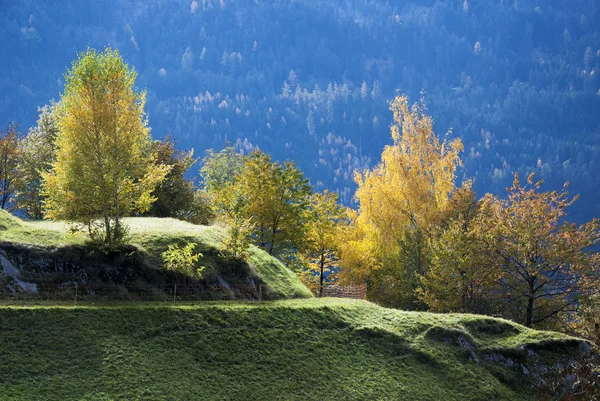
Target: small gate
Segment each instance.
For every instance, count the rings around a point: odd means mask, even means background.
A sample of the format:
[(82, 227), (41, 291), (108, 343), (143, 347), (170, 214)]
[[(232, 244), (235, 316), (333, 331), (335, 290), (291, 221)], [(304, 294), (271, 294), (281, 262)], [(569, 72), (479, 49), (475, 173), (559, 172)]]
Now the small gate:
[(334, 285), (326, 286), (323, 292), (323, 296), (328, 297), (348, 298), (357, 299), (366, 299), (367, 288), (367, 284), (366, 283), (356, 286), (342, 286)]

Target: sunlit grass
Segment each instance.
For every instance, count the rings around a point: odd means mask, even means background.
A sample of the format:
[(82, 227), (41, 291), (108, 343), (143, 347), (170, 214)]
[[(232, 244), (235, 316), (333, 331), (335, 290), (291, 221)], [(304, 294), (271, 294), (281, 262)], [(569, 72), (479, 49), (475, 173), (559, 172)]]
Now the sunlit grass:
[[(221, 268), (227, 264), (220, 255), (226, 235), (225, 228), (217, 226), (201, 226), (170, 218), (135, 217), (122, 219), (129, 229), (128, 243), (146, 254), (150, 262), (157, 267), (161, 266), (161, 254), (172, 244), (184, 245), (189, 242), (196, 243), (198, 251), (203, 253), (200, 263), (208, 268), (213, 275), (218, 275)], [(22, 221), (0, 210), (0, 226), (4, 227), (0, 232), (0, 240), (20, 244), (28, 244), (43, 247), (65, 247), (85, 244), (89, 239), (83, 232), (71, 234), (70, 225), (64, 222), (38, 221), (34, 222)], [(248, 265), (251, 275), (259, 277), (269, 289), (271, 296), (279, 298), (300, 297), (312, 297), (311, 293), (299, 280), (296, 275), (284, 266), (277, 260), (255, 246), (250, 246)]]
[[(542, 350), (535, 350), (540, 363), (549, 363), (560, 356), (562, 342), (569, 339), (561, 334), (535, 331), (506, 321), (473, 315), (443, 315), (386, 309), (367, 302), (335, 299), (309, 299), (265, 302), (215, 302), (176, 304), (162, 303), (125, 303), (112, 305), (0, 307), (0, 319), (3, 335), (0, 344), (0, 399), (26, 400), (37, 399), (116, 399), (288, 400), (529, 400), (534, 398), (534, 391), (524, 375), (520, 359), (522, 345), (549, 339)], [(505, 355), (516, 363), (512, 368), (498, 362), (484, 362), (485, 353)], [(456, 343), (457, 336), (471, 339), (474, 344), (471, 351)]]
[[(535, 394), (521, 367), (535, 351), (536, 364), (549, 364), (572, 356), (580, 341), (558, 333), (535, 331), (505, 320), (473, 315), (407, 312), (383, 308), (365, 301), (312, 298), (261, 302), (171, 302), (94, 304), (92, 300), (74, 306), (73, 300), (61, 303), (31, 300), (29, 306), (0, 305), (0, 399), (25, 400), (37, 399), (86, 400), (148, 399), (341, 400), (347, 399), (368, 400), (529, 400)], [(124, 221), (130, 228), (130, 242), (157, 264), (161, 254), (170, 244), (194, 242), (205, 256), (200, 261), (211, 269), (223, 268), (220, 252), (226, 232), (222, 227), (195, 225), (173, 219), (129, 218)], [(86, 242), (84, 234), (69, 235), (68, 225), (58, 222), (24, 222), (0, 212), (1, 240), (45, 247), (66, 247)], [(263, 280), (277, 297), (309, 297), (310, 293), (290, 270), (264, 252), (252, 246), (248, 269)], [(486, 361), (486, 355), (495, 355), (492, 362)]]

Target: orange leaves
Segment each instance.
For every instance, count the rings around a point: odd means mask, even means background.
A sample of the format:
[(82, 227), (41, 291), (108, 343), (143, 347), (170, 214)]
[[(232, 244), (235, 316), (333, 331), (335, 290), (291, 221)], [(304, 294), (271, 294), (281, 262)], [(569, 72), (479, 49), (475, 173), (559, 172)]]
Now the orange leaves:
[(512, 308), (520, 313), (516, 318), (529, 325), (543, 322), (570, 308), (579, 296), (584, 295), (593, 281), (592, 276), (597, 278), (600, 256), (590, 248), (600, 242), (600, 226), (597, 219), (580, 226), (562, 221), (568, 209), (578, 197), (570, 198), (565, 185), (561, 191), (540, 192), (541, 181), (534, 182), (532, 173), (528, 179), (526, 185), (521, 185), (516, 174), (513, 187), (509, 188), (507, 200), (488, 195), (481, 200), (481, 213), (476, 222), (478, 233), (484, 240), (487, 248), (499, 256), (495, 262), (503, 275), (503, 285), (514, 293), (519, 294), (520, 301), (515, 301)]

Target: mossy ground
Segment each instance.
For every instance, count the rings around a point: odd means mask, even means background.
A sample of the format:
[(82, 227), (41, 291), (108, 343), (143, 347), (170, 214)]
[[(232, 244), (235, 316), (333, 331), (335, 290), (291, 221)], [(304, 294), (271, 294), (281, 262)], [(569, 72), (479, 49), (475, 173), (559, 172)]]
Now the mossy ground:
[(0, 356), (0, 400), (367, 400), (534, 400), (534, 392), (518, 364), (508, 368), (500, 362), (474, 361), (465, 348), (450, 340), (453, 334), (468, 338), (479, 358), (488, 351), (499, 354), (521, 349), (524, 344), (543, 343), (545, 358), (559, 358), (562, 347), (552, 351), (553, 345), (570, 341), (565, 335), (531, 330), (502, 320), (470, 315), (444, 315), (398, 311), (379, 307), (368, 302), (331, 299), (313, 299), (252, 303), (213, 302), (180, 305), (131, 303), (109, 306), (56, 306), (0, 307)]

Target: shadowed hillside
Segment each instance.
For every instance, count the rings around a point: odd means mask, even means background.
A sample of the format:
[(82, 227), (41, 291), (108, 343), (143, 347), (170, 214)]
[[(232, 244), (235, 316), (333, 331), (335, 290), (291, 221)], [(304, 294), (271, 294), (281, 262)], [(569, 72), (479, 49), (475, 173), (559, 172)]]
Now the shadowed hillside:
[[(67, 224), (60, 222), (24, 222), (0, 210), (0, 255), (3, 259), (3, 268), (0, 272), (0, 283), (9, 298), (44, 297), (44, 292), (52, 299), (73, 299), (76, 282), (79, 299), (96, 298), (104, 295), (109, 298), (164, 299), (168, 295), (172, 300), (174, 285), (185, 278), (183, 274), (163, 269), (160, 255), (172, 244), (184, 245), (188, 243), (196, 244), (198, 252), (203, 253), (198, 263), (205, 267), (204, 277), (189, 289), (187, 293), (178, 293), (186, 299), (202, 298), (215, 299), (243, 298), (256, 299), (260, 297), (267, 299), (310, 297), (310, 292), (298, 279), (295, 274), (274, 258), (256, 247), (250, 247), (250, 257), (247, 263), (221, 256), (222, 243), (225, 236), (224, 229), (217, 227), (199, 226), (173, 219), (145, 218), (130, 218), (125, 220), (130, 227), (131, 244), (119, 253), (105, 254), (86, 242), (84, 234), (69, 234)], [(39, 290), (37, 295), (32, 284)]]

